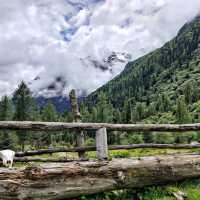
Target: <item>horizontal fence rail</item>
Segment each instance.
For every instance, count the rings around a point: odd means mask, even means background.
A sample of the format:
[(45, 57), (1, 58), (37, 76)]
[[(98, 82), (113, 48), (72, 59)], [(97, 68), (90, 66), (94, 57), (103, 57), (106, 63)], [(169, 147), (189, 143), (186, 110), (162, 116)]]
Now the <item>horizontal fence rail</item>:
[[(121, 145), (110, 145), (108, 146), (108, 150), (126, 150), (144, 148), (148, 148), (152, 149), (154, 148), (167, 149), (165, 148), (172, 149), (185, 149), (200, 148), (200, 143), (198, 144), (152, 144), (148, 143), (150, 144), (139, 144)], [(62, 152), (77, 152), (88, 151), (86, 152), (92, 151), (96, 151), (96, 146), (86, 146), (84, 147), (79, 147), (69, 148), (65, 147), (59, 148), (45, 149), (35, 150), (31, 150), (23, 152), (16, 152), (16, 157), (32, 156), (37, 155), (48, 154)]]
[[(96, 150), (98, 159), (101, 160), (108, 160), (108, 149), (121, 149), (144, 148), (183, 148), (183, 145), (182, 146), (172, 145), (168, 145), (168, 147), (165, 145), (155, 145), (157, 144), (151, 145), (146, 144), (127, 146), (117, 146), (109, 147), (107, 141), (107, 130), (114, 131), (122, 131), (145, 132), (177, 132), (196, 131), (200, 131), (200, 123), (192, 124), (120, 124), (98, 123), (85, 123), (75, 122), (71, 123), (57, 122), (43, 122), (21, 121), (0, 121), (0, 129), (35, 131), (56, 131), (75, 130), (75, 134), (79, 135), (77, 142), (79, 148), (73, 149), (68, 149), (69, 153), (71, 151), (78, 152), (80, 158), (85, 160), (85, 152), (87, 151)], [(83, 131), (88, 131), (92, 130), (96, 132), (96, 144), (95, 148), (93, 147), (84, 147), (84, 135)], [(27, 155), (33, 154), (32, 155), (36, 154), (49, 153), (53, 153), (55, 150), (41, 150), (43, 151), (23, 153)], [(198, 143), (195, 147), (199, 147)], [(191, 147), (186, 145), (185, 147)], [(20, 157), (20, 153), (18, 156)]]
[(120, 124), (98, 123), (73, 123), (51, 122), (46, 122), (18, 121), (0, 121), (0, 129), (19, 130), (40, 131), (60, 131), (77, 129), (78, 130), (98, 130), (102, 128), (106, 128), (107, 130), (116, 131), (128, 131), (149, 132), (153, 132), (151, 131), (160, 132), (177, 132), (196, 131), (200, 131), (200, 123), (192, 124)]

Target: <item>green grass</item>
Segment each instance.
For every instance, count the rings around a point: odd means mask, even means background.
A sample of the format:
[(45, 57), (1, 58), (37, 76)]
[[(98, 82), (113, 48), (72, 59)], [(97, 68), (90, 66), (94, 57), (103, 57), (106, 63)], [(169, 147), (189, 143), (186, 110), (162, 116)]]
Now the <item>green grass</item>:
[(186, 196), (186, 200), (200, 200), (200, 179), (196, 179), (196, 180), (185, 181), (181, 183), (177, 183), (172, 185), (162, 186), (155, 186), (143, 188), (139, 190), (122, 190), (103, 193), (79, 198), (79, 200), (178, 200), (173, 196), (173, 192), (177, 192), (179, 191), (183, 192)]
[[(200, 152), (200, 148), (192, 149), (161, 149), (147, 148), (149, 149), (141, 148), (137, 148), (139, 149), (125, 150), (115, 150), (109, 151), (109, 157), (112, 158), (123, 158), (138, 157), (147, 156), (160, 155), (171, 154), (188, 153), (198, 153)], [(98, 157), (96, 157), (96, 152), (87, 152), (87, 156), (94, 159)]]

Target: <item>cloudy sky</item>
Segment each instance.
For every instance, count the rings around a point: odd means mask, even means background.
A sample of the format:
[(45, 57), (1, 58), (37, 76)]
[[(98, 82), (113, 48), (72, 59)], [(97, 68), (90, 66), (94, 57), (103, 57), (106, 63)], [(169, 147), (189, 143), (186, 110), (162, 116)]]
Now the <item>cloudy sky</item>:
[(72, 88), (88, 93), (99, 87), (124, 69), (125, 63), (116, 63), (112, 66), (112, 70), (103, 70), (94, 66), (91, 61), (96, 61), (101, 65), (105, 65), (104, 61), (113, 52), (130, 54), (133, 60), (161, 46), (166, 42), (175, 36), (180, 27), (199, 13), (200, 9), (200, 0), (192, 0), (188, 1), (184, 0), (5, 0), (0, 0), (0, 96), (13, 94), (12, 93), (21, 80), (25, 80), (35, 95), (56, 95), (48, 90), (57, 79), (57, 83), (52, 86), (57, 90), (64, 89), (61, 93), (65, 94)]

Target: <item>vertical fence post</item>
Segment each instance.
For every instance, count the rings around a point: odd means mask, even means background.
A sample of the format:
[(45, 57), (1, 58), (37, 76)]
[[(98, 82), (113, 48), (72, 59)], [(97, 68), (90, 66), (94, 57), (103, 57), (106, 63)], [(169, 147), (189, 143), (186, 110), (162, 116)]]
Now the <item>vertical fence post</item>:
[(99, 160), (104, 160), (108, 159), (108, 151), (107, 136), (107, 132), (106, 128), (100, 128), (102, 129), (98, 129), (96, 132), (96, 144), (97, 156)]
[[(81, 122), (81, 115), (79, 111), (78, 104), (78, 102), (76, 96), (75, 90), (71, 90), (70, 95), (69, 93), (70, 98), (71, 108), (73, 115), (73, 121), (76, 122)], [(76, 143), (77, 147), (83, 147), (84, 145), (84, 133), (82, 130), (81, 132), (77, 133), (76, 139)], [(85, 158), (85, 151), (80, 151), (79, 153), (78, 151), (79, 158)]]

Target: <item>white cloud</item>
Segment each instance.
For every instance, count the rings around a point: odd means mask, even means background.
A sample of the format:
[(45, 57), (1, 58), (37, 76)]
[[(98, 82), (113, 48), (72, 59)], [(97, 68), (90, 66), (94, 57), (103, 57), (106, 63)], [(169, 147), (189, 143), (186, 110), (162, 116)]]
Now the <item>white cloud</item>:
[[(113, 52), (123, 52), (131, 54), (133, 59), (143, 55), (162, 45), (176, 35), (177, 32), (182, 25), (199, 13), (200, 7), (200, 0), (185, 1), (181, 0), (128, 0), (72, 0), (18, 0), (6, 1), (0, 0), (0, 74), (0, 94), (11, 94), (21, 80), (25, 80), (30, 86), (33, 92), (46, 95), (50, 92), (45, 89), (58, 77), (62, 77), (66, 82), (64, 93), (65, 95), (70, 88), (75, 88), (81, 91), (91, 92), (112, 78), (123, 69), (124, 64), (118, 64), (113, 67), (113, 71), (103, 71), (91, 65), (90, 60), (96, 60), (100, 63)], [(36, 81), (32, 80), (38, 76), (41, 78)], [(66, 41), (63, 39), (65, 34)]]

